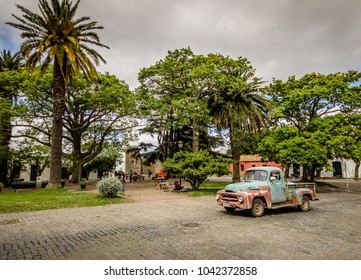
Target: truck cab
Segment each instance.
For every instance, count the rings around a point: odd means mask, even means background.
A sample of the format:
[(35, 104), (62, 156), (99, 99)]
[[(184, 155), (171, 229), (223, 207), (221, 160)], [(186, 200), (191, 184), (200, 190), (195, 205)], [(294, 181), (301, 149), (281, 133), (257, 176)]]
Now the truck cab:
[(273, 167), (255, 167), (249, 169), (245, 172), (244, 177), (242, 182), (234, 183), (227, 185), (224, 190), (218, 191), (216, 198), (219, 205), (224, 207), (228, 212), (232, 212), (237, 209), (245, 209), (249, 210), (252, 216), (257, 217), (262, 216), (266, 208), (270, 209), (274, 209), (283, 207), (296, 206), (302, 211), (308, 211), (310, 207), (310, 201), (316, 200), (315, 194), (316, 192), (314, 183), (308, 184), (293, 183), (287, 184), (281, 169)]

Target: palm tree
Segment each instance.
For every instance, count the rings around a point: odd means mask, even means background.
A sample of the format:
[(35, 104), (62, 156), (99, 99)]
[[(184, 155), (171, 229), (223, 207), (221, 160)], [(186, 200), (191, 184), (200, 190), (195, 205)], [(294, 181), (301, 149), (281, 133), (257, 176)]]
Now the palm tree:
[(23, 65), (23, 59), (22, 55), (18, 52), (13, 55), (11, 53), (8, 49), (8, 51), (4, 49), (1, 53), (0, 51), (0, 72), (3, 72), (7, 70), (11, 71), (14, 70), (19, 70)]
[(104, 63), (106, 62), (99, 53), (87, 45), (94, 45), (100, 47), (107, 47), (101, 43), (95, 30), (103, 29), (103, 26), (99, 26), (88, 17), (75, 18), (77, 10), (80, 0), (75, 3), (69, 0), (39, 0), (40, 15), (35, 13), (20, 5), (15, 5), (23, 12), (22, 17), (12, 15), (17, 21), (16, 23), (8, 22), (8, 24), (22, 31), (21, 37), (26, 39), (21, 46), (21, 51), (26, 59), (26, 64), (31, 70), (39, 63), (42, 69), (47, 68), (51, 63), (53, 66), (53, 117), (51, 147), (49, 187), (55, 187), (60, 186), (61, 178), (62, 140), (63, 120), (65, 108), (65, 96), (67, 85), (71, 76), (76, 75), (82, 72), (90, 79), (97, 75), (95, 65), (99, 65), (100, 61)]
[(242, 137), (245, 132), (256, 132), (262, 125), (271, 103), (259, 93), (259, 86), (262, 84), (259, 78), (254, 77), (255, 70), (251, 66), (247, 60), (241, 57), (236, 60), (216, 54), (213, 58), (218, 66), (218, 89), (210, 98), (209, 103), (212, 115), (216, 126), (219, 130), (224, 129), (228, 129), (230, 134), (230, 143), (232, 155), (233, 167), (233, 182), (240, 182), (239, 163), (241, 148)]
[[(9, 184), (7, 175), (9, 155), (9, 146), (11, 138), (12, 131), (11, 120), (11, 111), (13, 104), (13, 100), (17, 93), (16, 88), (16, 84), (12, 84), (9, 88), (10, 82), (4, 81), (5, 86), (0, 85), (0, 99), (1, 103), (0, 122), (0, 164), (0, 181), (6, 186)], [(12, 71), (16, 71), (20, 69), (23, 65), (23, 59), (20, 53), (15, 53), (13, 56), (10, 51), (3, 50), (0, 54), (0, 72)]]

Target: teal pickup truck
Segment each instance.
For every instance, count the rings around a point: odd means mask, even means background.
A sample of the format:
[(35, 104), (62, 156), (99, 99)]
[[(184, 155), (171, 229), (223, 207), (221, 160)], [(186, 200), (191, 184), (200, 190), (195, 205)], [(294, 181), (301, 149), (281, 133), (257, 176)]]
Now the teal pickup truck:
[(255, 167), (249, 169), (245, 172), (243, 181), (238, 183), (233, 183), (226, 186), (224, 190), (218, 191), (216, 198), (219, 205), (224, 207), (226, 211), (231, 212), (237, 209), (247, 209), (253, 217), (258, 217), (263, 216), (265, 209), (276, 209), (284, 207), (296, 206), (302, 211), (308, 211), (310, 208), (310, 201), (318, 200), (316, 197), (315, 183), (286, 183), (281, 169), (273, 167)]

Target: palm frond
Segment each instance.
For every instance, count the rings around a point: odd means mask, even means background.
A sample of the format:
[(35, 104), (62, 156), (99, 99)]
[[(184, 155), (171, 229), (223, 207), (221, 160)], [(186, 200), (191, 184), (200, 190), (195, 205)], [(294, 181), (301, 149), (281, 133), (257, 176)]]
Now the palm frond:
[(90, 78), (97, 74), (94, 64), (98, 65), (105, 62), (104, 58), (95, 50), (91, 46), (105, 48), (109, 48), (104, 44), (100, 43), (100, 39), (96, 31), (104, 28), (95, 21), (90, 21), (90, 17), (86, 16), (75, 18), (79, 6), (80, 0), (74, 2), (67, 0), (39, 0), (38, 6), (40, 13), (38, 14), (33, 12), (21, 5), (15, 5), (22, 12), (22, 16), (13, 15), (16, 21), (6, 23), (22, 31), (21, 37), (26, 39), (21, 46), (21, 51), (26, 59), (28, 67), (34, 67), (38, 64), (42, 64), (42, 68), (48, 65), (56, 59), (61, 67), (62, 71), (71, 71), (71, 73), (62, 73), (67, 80), (72, 74), (77, 74), (82, 71)]

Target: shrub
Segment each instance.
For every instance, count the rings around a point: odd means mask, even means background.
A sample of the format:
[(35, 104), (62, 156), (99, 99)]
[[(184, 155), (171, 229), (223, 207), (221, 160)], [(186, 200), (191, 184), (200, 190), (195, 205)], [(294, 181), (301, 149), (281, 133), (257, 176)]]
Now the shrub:
[(109, 177), (111, 178), (107, 178), (103, 179), (97, 183), (97, 187), (100, 193), (101, 194), (106, 197), (112, 197), (116, 196), (119, 191), (121, 190), (122, 186), (122, 182), (118, 179), (115, 177)]

